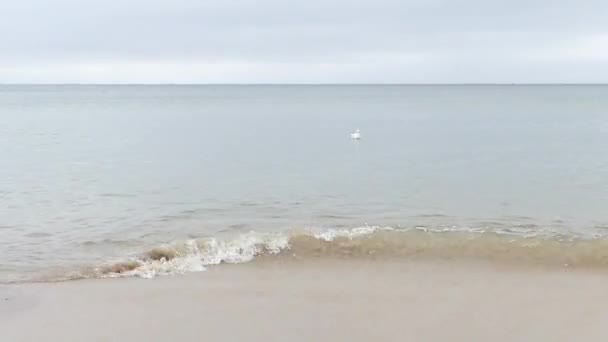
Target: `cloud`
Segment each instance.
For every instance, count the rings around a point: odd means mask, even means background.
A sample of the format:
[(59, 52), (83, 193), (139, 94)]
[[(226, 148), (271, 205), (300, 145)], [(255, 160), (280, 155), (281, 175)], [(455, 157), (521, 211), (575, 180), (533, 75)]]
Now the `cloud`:
[(423, 0), (327, 1), (315, 0), (294, 2), (274, 0), (241, 0), (111, 1), (31, 0), (27, 2), (5, 2), (0, 5), (0, 82), (203, 83), (299, 83), (378, 82), (382, 83), (543, 82), (608, 82), (608, 55), (606, 49), (608, 26), (604, 14), (608, 12), (608, 1), (584, 1), (561, 4), (546, 0), (501, 2), (473, 0)]

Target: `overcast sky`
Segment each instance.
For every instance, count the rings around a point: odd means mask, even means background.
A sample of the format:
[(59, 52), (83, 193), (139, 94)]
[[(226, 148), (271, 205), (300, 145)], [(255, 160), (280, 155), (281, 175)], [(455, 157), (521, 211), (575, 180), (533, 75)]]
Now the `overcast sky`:
[(533, 83), (608, 82), (608, 0), (357, 0), (0, 0), (0, 83)]

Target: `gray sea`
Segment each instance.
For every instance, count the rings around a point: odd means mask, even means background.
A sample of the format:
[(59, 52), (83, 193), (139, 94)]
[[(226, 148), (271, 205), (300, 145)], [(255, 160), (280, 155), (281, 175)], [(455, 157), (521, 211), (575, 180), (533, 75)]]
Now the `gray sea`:
[[(304, 234), (317, 240), (316, 255), (329, 241), (355, 241), (359, 252), (379, 253), (384, 246), (399, 255), (420, 254), (426, 248), (434, 254), (477, 256), (487, 256), (516, 248), (520, 256), (543, 254), (542, 258), (596, 265), (606, 262), (608, 238), (608, 86), (560, 85), (383, 86), (379, 85), (163, 86), (1, 85), (0, 90), (0, 282), (62, 279), (91, 275), (141, 275), (149, 277), (159, 274), (202, 270), (210, 264), (250, 261), (261, 253), (277, 254), (289, 249), (311, 250), (301, 246)], [(335, 254), (353, 254), (353, 246), (344, 244), (328, 248)], [(359, 128), (363, 138), (353, 141), (348, 134)], [(494, 244), (499, 244), (483, 252), (476, 252), (483, 243)]]

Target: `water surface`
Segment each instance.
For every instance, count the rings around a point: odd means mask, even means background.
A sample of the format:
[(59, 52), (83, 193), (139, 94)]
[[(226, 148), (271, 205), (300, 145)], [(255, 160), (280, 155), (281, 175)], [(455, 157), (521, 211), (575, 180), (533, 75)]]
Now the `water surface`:
[[(0, 279), (20, 279), (56, 268), (80, 267), (125, 257), (171, 241), (256, 232), (346, 229), (369, 226), (446, 231), (500, 232), (579, 239), (603, 239), (608, 230), (608, 86), (13, 86), (0, 86)], [(349, 140), (349, 133), (359, 128), (363, 137), (360, 141)]]

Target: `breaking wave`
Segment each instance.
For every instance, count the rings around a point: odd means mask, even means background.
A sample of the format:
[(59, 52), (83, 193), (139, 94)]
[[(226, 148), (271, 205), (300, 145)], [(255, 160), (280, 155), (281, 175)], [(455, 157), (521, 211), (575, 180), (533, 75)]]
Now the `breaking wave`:
[(422, 228), (404, 230), (387, 227), (361, 227), (352, 229), (313, 230), (283, 233), (261, 233), (251, 232), (230, 237), (211, 237), (178, 241), (151, 249), (143, 253), (121, 260), (94, 267), (89, 267), (65, 276), (60, 280), (86, 278), (131, 277), (152, 278), (159, 275), (178, 274), (203, 271), (211, 265), (245, 263), (261, 259), (285, 258), (298, 260), (330, 258), (349, 258), (455, 259), (477, 259), (501, 263), (512, 263), (520, 265), (540, 265), (576, 268), (608, 268), (608, 239), (602, 238), (591, 239), (575, 238), (571, 236), (544, 236), (477, 231), (432, 231)]

